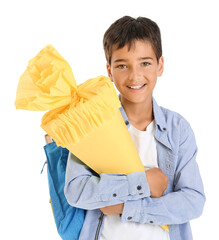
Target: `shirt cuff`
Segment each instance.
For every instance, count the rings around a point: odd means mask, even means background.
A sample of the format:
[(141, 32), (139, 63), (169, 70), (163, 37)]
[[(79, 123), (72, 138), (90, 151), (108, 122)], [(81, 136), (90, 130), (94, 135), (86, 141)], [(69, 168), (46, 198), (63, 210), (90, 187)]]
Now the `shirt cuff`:
[(133, 200), (141, 198), (148, 197), (150, 196), (150, 191), (149, 184), (148, 184), (145, 172), (134, 172), (127, 175), (129, 187), (129, 193), (132, 197), (133, 195)]
[(123, 222), (140, 222), (141, 217), (141, 199), (137, 200), (134, 200), (126, 201), (124, 204), (123, 212), (121, 216), (122, 223)]

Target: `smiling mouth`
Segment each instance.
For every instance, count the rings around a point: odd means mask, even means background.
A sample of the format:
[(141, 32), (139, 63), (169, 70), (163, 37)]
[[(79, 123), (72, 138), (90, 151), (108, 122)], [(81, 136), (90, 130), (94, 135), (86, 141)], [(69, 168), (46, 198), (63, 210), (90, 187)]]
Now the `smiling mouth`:
[(142, 84), (144, 85), (132, 86), (126, 86), (130, 89), (140, 89), (146, 85), (147, 84)]

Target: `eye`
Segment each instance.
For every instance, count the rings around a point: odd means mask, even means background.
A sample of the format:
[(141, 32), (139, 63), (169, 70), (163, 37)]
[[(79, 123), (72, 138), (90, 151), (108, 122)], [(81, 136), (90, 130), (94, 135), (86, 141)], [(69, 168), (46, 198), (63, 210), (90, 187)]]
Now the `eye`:
[(116, 67), (116, 68), (120, 69), (124, 69), (128, 67), (127, 66), (123, 64), (121, 64)]
[(151, 65), (151, 63), (149, 62), (144, 62), (140, 64), (144, 67)]

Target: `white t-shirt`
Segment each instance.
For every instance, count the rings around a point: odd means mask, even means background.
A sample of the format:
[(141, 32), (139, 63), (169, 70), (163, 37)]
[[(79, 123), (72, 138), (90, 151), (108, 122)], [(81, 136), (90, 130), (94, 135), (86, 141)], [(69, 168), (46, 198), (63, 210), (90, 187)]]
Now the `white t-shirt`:
[[(142, 240), (169, 240), (169, 233), (167, 232), (159, 226), (148, 224), (142, 224), (134, 222), (122, 222), (120, 215), (106, 215), (104, 220), (103, 227), (101, 234), (100, 240), (135, 240), (133, 239)], [(138, 152), (141, 159), (146, 170), (147, 169), (155, 167), (158, 167), (157, 161), (157, 157), (156, 142), (154, 137), (155, 129), (155, 123), (153, 120), (147, 127), (146, 131), (141, 131), (137, 129), (131, 125), (128, 129)]]

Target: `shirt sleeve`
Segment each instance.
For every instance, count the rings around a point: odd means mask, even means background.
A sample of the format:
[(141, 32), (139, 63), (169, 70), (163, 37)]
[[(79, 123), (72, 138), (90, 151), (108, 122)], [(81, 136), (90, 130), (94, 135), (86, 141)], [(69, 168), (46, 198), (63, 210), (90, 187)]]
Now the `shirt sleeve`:
[(65, 185), (64, 192), (67, 200), (70, 205), (80, 208), (84, 209), (89, 210), (100, 208), (107, 206), (116, 204), (123, 203), (128, 200), (138, 200), (138, 199), (150, 196), (150, 189), (146, 177), (145, 172), (137, 172), (131, 173), (127, 175), (121, 174), (111, 174), (103, 173), (99, 175), (87, 166), (74, 155), (70, 152), (69, 157), (67, 164)]
[(122, 221), (125, 222), (131, 221), (143, 223), (150, 223), (155, 225), (176, 224), (182, 224), (200, 216), (203, 210), (205, 199), (204, 190), (198, 166), (196, 160), (197, 148), (194, 135), (192, 130), (189, 125), (186, 129), (183, 129), (178, 155), (178, 162), (176, 170), (176, 178), (173, 191), (159, 198), (146, 197), (142, 199), (134, 200), (129, 200), (125, 202), (122, 217)]

